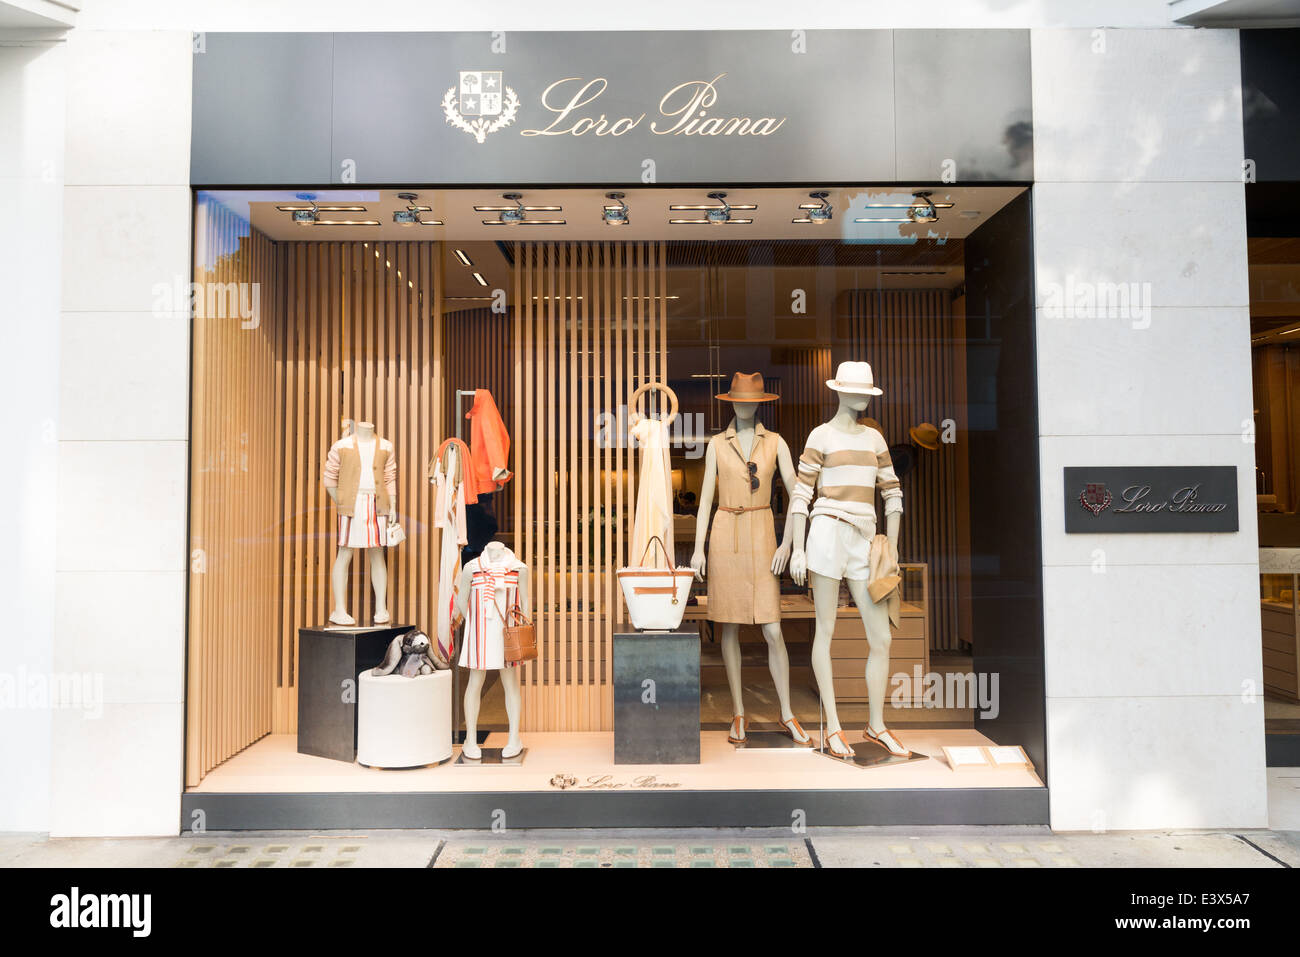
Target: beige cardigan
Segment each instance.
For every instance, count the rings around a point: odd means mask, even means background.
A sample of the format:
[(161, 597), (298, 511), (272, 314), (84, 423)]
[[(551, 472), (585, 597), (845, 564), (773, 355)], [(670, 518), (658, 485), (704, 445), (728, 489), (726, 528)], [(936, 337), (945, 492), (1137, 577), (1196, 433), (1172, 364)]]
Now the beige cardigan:
[[(334, 443), (328, 453), (324, 471), (323, 482), (325, 488), (338, 488), (337, 505), (340, 515), (351, 517), (354, 511), (360, 480), (361, 460), (355, 437), (349, 436)], [(378, 514), (387, 514), (392, 511), (392, 504), (396, 496), (397, 467), (392, 442), (377, 436), (373, 470)]]

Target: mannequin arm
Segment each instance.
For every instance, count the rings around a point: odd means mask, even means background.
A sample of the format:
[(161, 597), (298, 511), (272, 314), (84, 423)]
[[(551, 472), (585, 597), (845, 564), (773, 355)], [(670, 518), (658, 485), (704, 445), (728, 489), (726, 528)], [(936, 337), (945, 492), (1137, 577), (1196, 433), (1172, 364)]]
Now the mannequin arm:
[(900, 528), (901, 522), (901, 513), (895, 512), (886, 516), (886, 533), (892, 547), (897, 555)]
[(463, 569), (458, 579), (456, 599), (454, 605), (454, 618), (464, 619), (467, 610), (472, 576), (468, 570)]
[(695, 544), (690, 564), (696, 573), (696, 577), (702, 580), (707, 571), (704, 545), (712, 509), (716, 483), (717, 465), (714, 447), (711, 442), (706, 450), (704, 475), (697, 514)]
[(530, 586), (529, 588), (530, 576), (529, 569), (525, 566), (519, 570), (518, 577), (518, 589), (517, 598), (518, 604), (522, 613), (525, 617), (530, 617)]
[(790, 564), (791, 575), (796, 584), (804, 585), (806, 581), (807, 566), (804, 546), (808, 517), (802, 513), (792, 513), (787, 523), (793, 537), (793, 552)]
[[(780, 544), (773, 558), (771, 569), (774, 574), (780, 576), (790, 559), (793, 546), (792, 531), (795, 511), (787, 505), (785, 523)], [(788, 446), (784, 439), (778, 436), (777, 464), (787, 493), (787, 502), (791, 500), (797, 481), (797, 476)]]

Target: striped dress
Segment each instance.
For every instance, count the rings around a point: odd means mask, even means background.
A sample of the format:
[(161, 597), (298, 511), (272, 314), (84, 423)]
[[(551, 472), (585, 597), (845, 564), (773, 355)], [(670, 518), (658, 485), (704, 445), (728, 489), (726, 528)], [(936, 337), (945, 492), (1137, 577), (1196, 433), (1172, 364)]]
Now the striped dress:
[(902, 491), (883, 434), (869, 426), (856, 433), (846, 433), (825, 422), (811, 432), (798, 465), (798, 483), (792, 495), (791, 507), (795, 512), (816, 517), (822, 515), (844, 520), (856, 526), (868, 538), (875, 534), (876, 521), (875, 494), (879, 489), (886, 515), (903, 512)]
[(465, 565), (464, 572), (471, 575), (465, 615), (465, 623), (459, 662), (460, 666), (480, 670), (499, 669), (517, 664), (504, 661), (504, 624), (501, 613), (508, 613), (518, 599), (519, 572), (525, 567), (509, 549), (505, 549), (505, 558), (495, 565), (485, 562), (482, 555)]

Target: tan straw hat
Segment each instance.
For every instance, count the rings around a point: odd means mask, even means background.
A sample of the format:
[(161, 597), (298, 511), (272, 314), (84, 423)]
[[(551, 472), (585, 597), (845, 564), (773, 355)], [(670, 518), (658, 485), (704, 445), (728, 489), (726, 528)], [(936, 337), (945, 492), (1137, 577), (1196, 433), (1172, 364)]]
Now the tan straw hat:
[(759, 373), (746, 374), (737, 372), (733, 376), (729, 391), (716, 396), (717, 399), (734, 402), (761, 402), (775, 400), (780, 396), (765, 391), (763, 376)]

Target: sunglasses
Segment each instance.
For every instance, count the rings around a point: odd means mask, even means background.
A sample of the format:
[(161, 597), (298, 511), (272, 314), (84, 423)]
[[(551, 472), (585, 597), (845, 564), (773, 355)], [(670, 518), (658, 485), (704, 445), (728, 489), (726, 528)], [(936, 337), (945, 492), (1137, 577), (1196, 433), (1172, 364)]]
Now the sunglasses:
[(758, 465), (754, 462), (747, 462), (751, 492), (759, 490), (760, 485), (760, 481), (757, 475)]

